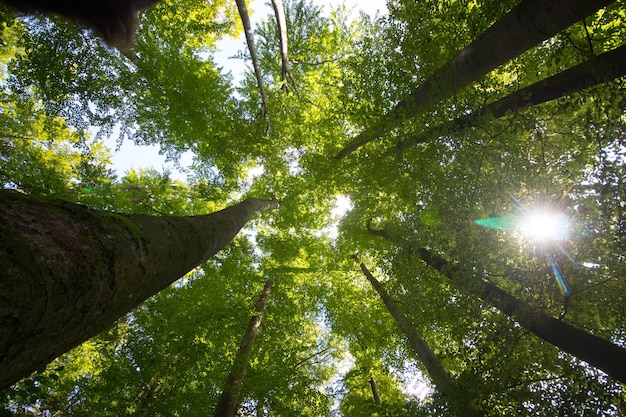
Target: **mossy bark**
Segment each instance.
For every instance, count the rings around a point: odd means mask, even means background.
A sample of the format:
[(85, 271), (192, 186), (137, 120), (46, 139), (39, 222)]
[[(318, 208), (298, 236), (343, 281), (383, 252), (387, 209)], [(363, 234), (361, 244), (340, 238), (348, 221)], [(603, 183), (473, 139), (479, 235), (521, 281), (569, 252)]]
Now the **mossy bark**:
[(1, 191), (0, 199), (0, 388), (7, 386), (30, 374), (63, 353), (104, 330), (141, 302), (166, 287), (220, 250), (232, 239), (255, 212), (279, 207), (275, 202), (252, 199), (209, 215), (192, 217), (157, 217), (97, 212), (79, 205), (57, 200), (35, 198), (8, 191)]

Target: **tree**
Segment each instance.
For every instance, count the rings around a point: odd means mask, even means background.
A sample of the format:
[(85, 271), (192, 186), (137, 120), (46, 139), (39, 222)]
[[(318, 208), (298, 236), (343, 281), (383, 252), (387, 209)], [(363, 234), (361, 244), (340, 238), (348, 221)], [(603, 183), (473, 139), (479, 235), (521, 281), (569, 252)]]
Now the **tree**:
[[(407, 337), (410, 345), (413, 350), (423, 364), (430, 376), (436, 388), (451, 406), (457, 415), (470, 416), (480, 416), (484, 414), (478, 410), (470, 400), (466, 400), (467, 396), (462, 392), (462, 388), (456, 387), (454, 382), (450, 378), (445, 368), (419, 332), (406, 316), (397, 308), (395, 303), (378, 280), (373, 275), (364, 263), (360, 261), (360, 267), (363, 273), (380, 296), (387, 309), (398, 326)], [(354, 255), (354, 259), (359, 262), (358, 255)]]
[(154, 4), (157, 0), (147, 0), (132, 1), (121, 4), (113, 1), (102, 1), (87, 7), (79, 3), (68, 3), (61, 1), (54, 2), (26, 1), (17, 1), (5, 0), (5, 2), (15, 7), (20, 11), (32, 13), (41, 11), (52, 14), (65, 16), (83, 24), (87, 24), (92, 29), (96, 31), (110, 46), (122, 49), (132, 48), (137, 22), (137, 13), (142, 10)]
[(411, 114), (444, 99), (533, 46), (573, 24), (611, 2), (607, 1), (590, 2), (586, 1), (563, 1), (558, 3), (540, 0), (536, 1), (524, 1), (451, 59), (448, 63), (437, 70), (431, 77), (410, 93), (408, 97), (402, 100), (378, 122), (368, 127), (334, 157), (338, 159), (342, 159), (360, 147), (376, 139), (390, 128), (394, 128), (404, 121), (411, 118)]
[(5, 370), (1, 385), (6, 386), (29, 374), (62, 353), (102, 331), (140, 302), (164, 288), (213, 255), (227, 244), (257, 211), (278, 208), (277, 202), (252, 199), (210, 215), (184, 218), (166, 217), (130, 216), (96, 212), (71, 203), (33, 198), (6, 191), (1, 194), (3, 219), (2, 224), (3, 245), (2, 268), (6, 275), (2, 282), (1, 293), (11, 303), (3, 304), (2, 365)]
[(626, 72), (626, 46), (622, 46), (611, 51), (600, 55), (557, 74), (526, 87), (474, 111), (469, 115), (462, 116), (438, 126), (430, 128), (423, 134), (411, 140), (413, 144), (424, 143), (431, 136), (440, 136), (444, 131), (458, 132), (465, 128), (477, 126), (481, 118), (490, 117), (497, 118), (504, 117), (507, 113), (517, 111), (531, 105), (538, 105), (590, 87), (594, 85), (610, 81), (623, 76)]
[[(432, 103), (396, 121), (385, 118), (454, 56), (516, 9), (517, 0), (465, 2), (389, 0), (389, 14), (374, 18), (300, 1), (284, 2), (290, 68), (301, 96), (285, 91), (278, 20), (271, 13), (253, 29), (267, 96), (269, 127), (259, 116), (259, 88), (251, 66), (239, 87), (212, 62), (216, 39), (234, 32), (235, 2), (164, 1), (142, 16), (132, 62), (61, 21), (41, 19), (16, 20), (1, 13), (2, 118), (9, 144), (17, 143), (7, 135), (32, 138), (21, 147), (0, 150), (4, 182), (18, 180), (23, 191), (61, 196), (102, 211), (129, 214), (176, 216), (208, 213), (251, 195), (273, 195), (282, 207), (267, 220), (248, 222), (249, 229), (198, 268), (127, 313), (111, 327), (0, 394), (7, 412), (29, 415), (203, 415), (217, 404), (255, 299), (268, 276), (275, 281), (238, 399), (243, 415), (359, 416), (366, 415), (412, 416), (442, 415), (453, 410), (447, 398), (434, 386), (378, 294), (349, 256), (359, 250), (398, 311), (417, 328), (459, 392), (487, 416), (618, 415), (626, 409), (623, 384), (587, 363), (541, 339), (465, 286), (486, 280), (534, 312), (623, 348), (625, 332), (624, 240), (624, 81), (617, 71), (605, 78), (584, 64), (623, 48), (624, 2), (619, 0), (525, 50), (442, 99), (433, 88)], [(141, 143), (159, 144), (169, 156), (190, 150), (196, 157), (185, 185), (153, 170), (134, 170), (118, 180), (109, 174), (86, 131), (89, 124), (102, 127), (96, 139), (112, 134)], [(571, 220), (571, 235), (556, 248), (521, 240), (517, 235), (478, 228), (473, 219), (519, 213), (537, 206), (559, 211)], [(339, 161), (327, 157), (376, 124), (384, 137)], [(572, 289), (566, 303), (555, 285), (546, 250), (558, 261)], [(447, 260), (443, 273), (422, 261), (420, 247)], [(66, 133), (77, 142), (65, 160), (62, 150)], [(445, 271), (458, 272), (456, 282), (446, 278)], [(578, 84), (572, 73), (593, 79)], [(418, 146), (404, 146), (424, 136)], [(28, 106), (38, 110), (30, 120)]]
[(594, 335), (576, 328), (562, 321), (536, 311), (529, 305), (487, 281), (480, 281), (476, 278), (467, 279), (457, 265), (450, 265), (447, 260), (427, 249), (421, 248), (418, 251), (422, 260), (445, 275), (449, 279), (464, 289), (478, 296), (514, 319), (526, 329), (559, 348), (602, 370), (612, 377), (621, 382), (626, 384), (626, 349)]
[(261, 324), (265, 308), (270, 294), (273, 282), (270, 278), (266, 283), (253, 311), (253, 315), (241, 341), (240, 346), (234, 361), (233, 366), (227, 377), (224, 388), (213, 413), (215, 417), (227, 417), (234, 416), (237, 410), (238, 400), (243, 380), (253, 344), (255, 340)]
[(274, 11), (277, 23), (280, 46), (281, 64), (281, 79), (285, 84), (284, 88), (288, 89), (289, 84), (294, 89), (295, 93), (299, 96), (298, 88), (294, 77), (291, 71), (288, 49), (288, 34), (284, 8), (282, 0), (272, 0), (272, 4)]
[(245, 36), (253, 66), (258, 88), (261, 95), (262, 103), (261, 113), (266, 116), (268, 110), (266, 89), (265, 88), (263, 80), (263, 76), (261, 72), (261, 68), (257, 54), (251, 25), (249, 16), (245, 2), (245, 0), (236, 0), (236, 2), (244, 28)]

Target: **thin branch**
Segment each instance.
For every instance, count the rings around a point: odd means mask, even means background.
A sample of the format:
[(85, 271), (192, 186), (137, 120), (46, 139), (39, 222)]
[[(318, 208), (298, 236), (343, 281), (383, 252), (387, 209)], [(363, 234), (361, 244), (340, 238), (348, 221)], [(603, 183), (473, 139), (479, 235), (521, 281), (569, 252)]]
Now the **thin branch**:
[(331, 347), (328, 347), (320, 351), (314, 353), (303, 359), (297, 363), (294, 367), (295, 368), (297, 368), (310, 360), (318, 356), (323, 354), (328, 351), (332, 349)]

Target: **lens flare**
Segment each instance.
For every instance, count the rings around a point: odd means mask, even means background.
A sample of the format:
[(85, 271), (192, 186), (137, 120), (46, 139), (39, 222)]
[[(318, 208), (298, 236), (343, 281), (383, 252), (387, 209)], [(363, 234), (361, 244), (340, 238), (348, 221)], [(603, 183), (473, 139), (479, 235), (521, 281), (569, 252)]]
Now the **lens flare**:
[(537, 242), (545, 242), (554, 241), (558, 242), (566, 240), (569, 234), (570, 227), (568, 217), (562, 213), (557, 213), (542, 211), (536, 211), (530, 213), (522, 218), (519, 225), (519, 232), (527, 238)]

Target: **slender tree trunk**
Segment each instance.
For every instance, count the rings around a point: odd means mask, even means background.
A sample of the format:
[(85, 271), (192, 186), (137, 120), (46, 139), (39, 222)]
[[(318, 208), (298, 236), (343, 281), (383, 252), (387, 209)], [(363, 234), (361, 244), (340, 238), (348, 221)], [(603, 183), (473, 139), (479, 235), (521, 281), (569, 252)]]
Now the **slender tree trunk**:
[(46, 364), (56, 357), (101, 332), (141, 302), (163, 289), (198, 265), (204, 262), (230, 242), (247, 221), (258, 211), (278, 208), (278, 202), (250, 199), (209, 215), (192, 217), (157, 217), (96, 212), (80, 205), (53, 199), (36, 198), (9, 191), (0, 191), (0, 348), (0, 388), (8, 386)]
[(268, 108), (266, 91), (264, 85), (260, 64), (256, 50), (251, 23), (247, 9), (245, 0), (236, 0), (236, 3), (243, 26), (246, 40), (252, 61), (256, 79), (262, 100), (263, 113), (266, 117), (267, 115)]
[(564, 351), (605, 372), (614, 379), (626, 384), (626, 349), (614, 344), (609, 341), (572, 326), (562, 321), (537, 311), (533, 307), (489, 282), (478, 279), (462, 272), (458, 265), (452, 264), (442, 257), (423, 247), (419, 252), (421, 258), (429, 265), (438, 270), (449, 279), (452, 284), (479, 297), (512, 318), (523, 327), (537, 336)]
[(257, 401), (256, 412), (256, 417), (264, 417), (264, 407), (265, 399), (266, 398), (262, 397)]
[(342, 159), (362, 146), (378, 138), (390, 129), (396, 128), (403, 122), (422, 112), (427, 108), (449, 97), (456, 92), (529, 49), (586, 17), (612, 2), (614, 0), (525, 0), (487, 30), (437, 71), (377, 122), (367, 128), (334, 157), (338, 159)]
[(370, 376), (370, 385), (372, 392), (373, 397), (375, 402), (377, 405), (381, 405), (382, 403), (381, 397), (379, 392), (378, 389), (377, 384), (373, 376)]
[(407, 337), (411, 347), (425, 367), (433, 383), (437, 389), (447, 400), (450, 405), (459, 416), (481, 416), (484, 414), (476, 409), (473, 403), (465, 401), (455, 395), (458, 389), (450, 378), (445, 368), (423, 338), (420, 333), (407, 316), (397, 309), (395, 303), (388, 294), (381, 284), (373, 275), (364, 263), (359, 261), (358, 256), (354, 255), (355, 260), (360, 263), (360, 267), (363, 273), (373, 287), (378, 293), (396, 323)]
[(610, 81), (626, 75), (626, 44), (609, 52), (602, 54), (576, 66), (517, 91), (489, 104), (467, 116), (460, 117), (451, 122), (430, 129), (423, 134), (411, 140), (411, 144), (418, 144), (427, 142), (431, 137), (440, 135), (444, 132), (457, 132), (475, 125), (480, 118), (486, 117), (500, 118), (511, 112), (533, 105), (538, 105), (596, 85)]
[(215, 408), (214, 417), (233, 417), (236, 411), (242, 382), (246, 371), (246, 367), (249, 360), (250, 351), (260, 327), (263, 315), (271, 290), (272, 284), (272, 280), (268, 280), (265, 285), (255, 307), (253, 315), (243, 337), (232, 368), (227, 378), (224, 389)]
[(291, 70), (288, 49), (288, 42), (287, 25), (284, 10), (284, 6), (282, 0), (272, 0), (272, 5), (275, 13), (277, 24), (280, 44), (281, 64), (281, 78), (286, 87), (290, 84), (293, 88), (295, 93), (299, 98), (299, 91)]

